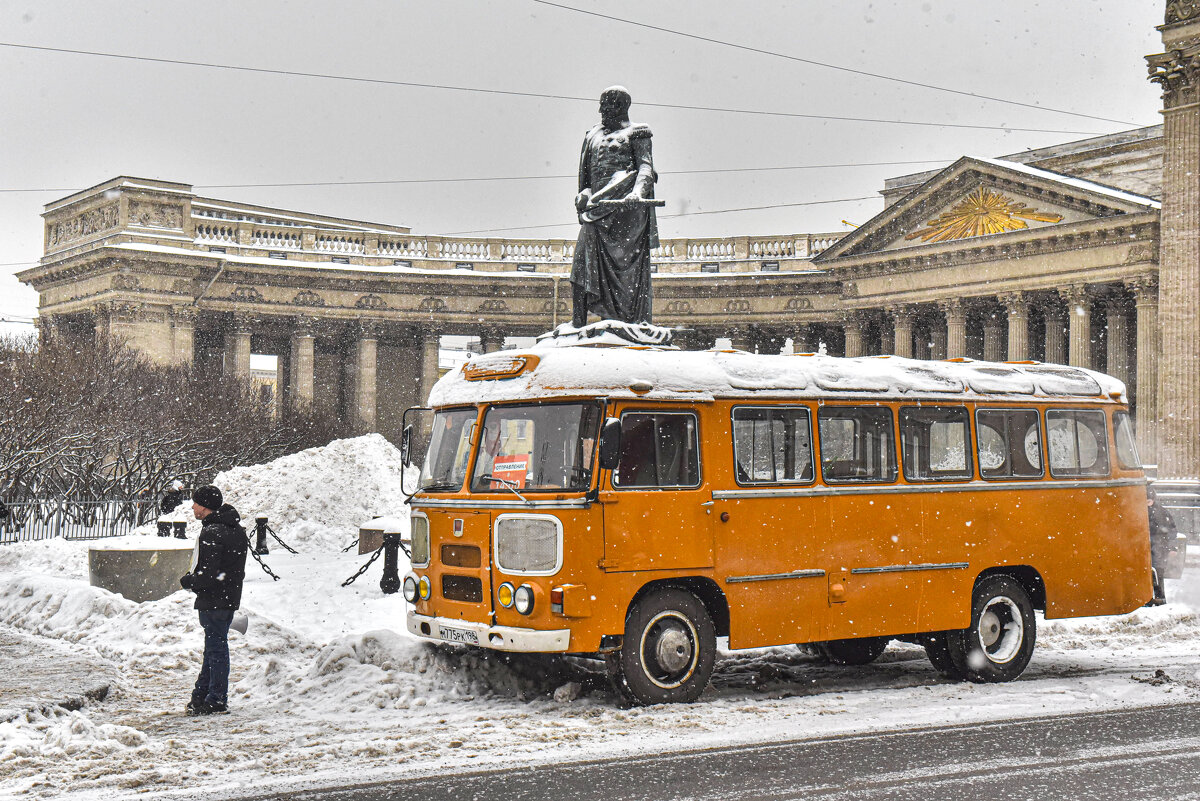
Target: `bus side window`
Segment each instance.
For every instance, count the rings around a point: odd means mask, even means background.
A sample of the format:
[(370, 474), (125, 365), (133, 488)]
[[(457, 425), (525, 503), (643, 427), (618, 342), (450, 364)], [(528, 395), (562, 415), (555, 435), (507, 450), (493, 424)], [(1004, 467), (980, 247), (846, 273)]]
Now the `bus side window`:
[(619, 467), (613, 476), (614, 484), (621, 487), (699, 487), (699, 459), (696, 416), (686, 413), (633, 413), (622, 415), (622, 451)]
[(1051, 410), (1046, 412), (1046, 419), (1051, 475), (1055, 477), (1107, 476), (1109, 472), (1106, 423), (1104, 412), (1099, 410)]
[(904, 407), (900, 413), (900, 424), (904, 473), (907, 480), (969, 480), (973, 475), (970, 451), (969, 419), (966, 407)]
[(976, 412), (976, 439), (981, 477), (989, 479), (1028, 477), (1042, 477), (1042, 466), (1040, 432), (1038, 412), (1032, 409), (981, 409)]
[(885, 407), (839, 407), (824, 406), (818, 411), (822, 472), (825, 481), (834, 483), (849, 482), (875, 482), (886, 483), (895, 481), (897, 476), (894, 435), (891, 411)]
[(1120, 466), (1124, 469), (1140, 470), (1142, 466), (1137, 452), (1132, 421), (1128, 412), (1120, 411), (1114, 413), (1113, 420), (1117, 459)]
[(809, 410), (802, 407), (740, 407), (733, 410), (733, 441), (737, 481), (739, 484), (809, 482), (813, 479), (813, 468)]

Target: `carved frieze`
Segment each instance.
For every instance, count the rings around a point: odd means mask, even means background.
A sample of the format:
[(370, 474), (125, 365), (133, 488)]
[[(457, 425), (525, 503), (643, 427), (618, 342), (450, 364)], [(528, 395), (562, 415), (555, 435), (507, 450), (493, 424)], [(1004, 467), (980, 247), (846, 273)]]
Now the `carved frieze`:
[(84, 212), (70, 219), (52, 225), (49, 234), (49, 245), (60, 246), (80, 240), (97, 233), (117, 227), (119, 223), (119, 210), (116, 202)]
[(426, 297), (421, 300), (418, 306), (418, 311), (425, 312), (444, 312), (447, 308), (445, 301), (440, 298), (432, 297)]
[(1200, 18), (1200, 3), (1196, 0), (1168, 0), (1165, 15), (1165, 23), (1169, 25), (1181, 22), (1185, 22), (1196, 18)]
[(260, 291), (252, 286), (239, 286), (234, 289), (229, 298), (237, 302), (252, 303), (259, 303), (263, 302), (263, 297)]
[(354, 307), (362, 309), (384, 309), (388, 308), (387, 304), (380, 296), (373, 294), (361, 296), (356, 302)]
[(725, 308), (726, 313), (749, 313), (753, 311), (753, 307), (749, 301), (741, 298), (735, 298), (727, 301)]
[(143, 227), (182, 230), (183, 222), (183, 211), (181, 207), (145, 200), (133, 200), (129, 206), (131, 222)]
[(476, 312), (485, 313), (496, 313), (505, 312), (509, 310), (506, 302), (501, 299), (491, 299), (483, 302), (478, 308)]
[(684, 300), (672, 300), (665, 305), (664, 312), (668, 314), (689, 314), (693, 313), (692, 307), (688, 301)]
[(113, 289), (125, 291), (132, 291), (140, 288), (140, 281), (137, 275), (123, 273), (115, 276), (112, 285)]
[(1146, 262), (1157, 262), (1158, 258), (1157, 249), (1153, 243), (1147, 242), (1133, 244), (1127, 253), (1124, 264), (1131, 265)]
[(292, 301), (292, 305), (307, 306), (326, 306), (325, 301), (320, 295), (313, 291), (309, 290), (303, 290), (296, 295)]
[(785, 310), (790, 311), (802, 311), (813, 310), (812, 298), (800, 296), (789, 298), (785, 306)]
[[(547, 300), (542, 306), (542, 311), (547, 314), (555, 312), (555, 305), (553, 301)], [(564, 300), (559, 300), (557, 303), (557, 313), (565, 313), (568, 309), (568, 303)]]

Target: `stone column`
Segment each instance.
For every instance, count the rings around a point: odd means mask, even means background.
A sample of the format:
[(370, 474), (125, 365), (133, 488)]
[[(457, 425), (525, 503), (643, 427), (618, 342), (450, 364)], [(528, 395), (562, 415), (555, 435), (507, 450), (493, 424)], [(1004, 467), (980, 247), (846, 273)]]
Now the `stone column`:
[(1106, 370), (1109, 374), (1127, 384), (1130, 380), (1130, 366), (1129, 339), (1130, 339), (1128, 306), (1124, 298), (1113, 297), (1107, 300), (1105, 306), (1107, 323), (1106, 358), (1107, 366)]
[(1060, 305), (1056, 303), (1048, 303), (1043, 307), (1045, 346), (1045, 363), (1065, 364), (1067, 360), (1066, 324), (1065, 313)]
[(893, 354), (895, 351), (895, 335), (894, 322), (889, 313), (885, 312), (880, 321), (880, 354)]
[(844, 315), (842, 320), (845, 336), (845, 357), (859, 357), (865, 355), (863, 345), (863, 322), (860, 312), (849, 312)]
[(419, 336), (421, 351), (421, 377), (419, 404), (423, 406), (427, 404), (431, 390), (440, 376), (439, 356), (441, 330), (431, 326), (420, 329)]
[(1075, 285), (1059, 291), (1067, 306), (1068, 322), (1068, 353), (1070, 366), (1090, 368), (1092, 363), (1091, 357), (1092, 337), (1090, 298), (1087, 286)]
[(792, 336), (793, 346), (793, 353), (812, 353), (816, 352), (818, 345), (812, 327), (808, 325), (797, 326)]
[(1135, 386), (1130, 389), (1135, 404), (1136, 424), (1139, 454), (1144, 463), (1157, 464), (1159, 442), (1157, 436), (1159, 425), (1158, 371), (1161, 348), (1158, 316), (1159, 300), (1159, 286), (1156, 277), (1147, 276), (1128, 283), (1128, 288), (1134, 293), (1136, 316), (1136, 367)]
[(174, 306), (171, 313), (174, 359), (174, 364), (187, 365), (194, 361), (195, 337), (196, 309), (191, 306)]
[(892, 308), (891, 313), (893, 319), (894, 341), (894, 355), (907, 358), (913, 358), (913, 342), (914, 312), (910, 305)]
[(484, 328), (479, 333), (481, 351), (484, 353), (492, 353), (503, 349), (504, 342), (505, 338), (502, 332), (493, 328)]
[(291, 336), (289, 370), (289, 393), (293, 407), (302, 410), (311, 409), (314, 398), (314, 390), (315, 340), (313, 332), (313, 321), (307, 317), (298, 320)]
[(1168, 3), (1164, 25), (1160, 28), (1165, 52), (1147, 57), (1151, 80), (1163, 86), (1164, 142), (1162, 205), (1160, 216), (1159, 300), (1158, 314), (1161, 334), (1158, 405), (1160, 412), (1158, 459), (1159, 479), (1200, 479), (1200, 307), (1197, 302), (1200, 290), (1200, 84), (1200, 15), (1193, 13), (1195, 3)]
[(754, 341), (752, 332), (748, 326), (737, 326), (729, 329), (728, 334), (733, 349), (752, 353), (754, 352)]
[(997, 362), (1005, 360), (1006, 355), (1004, 336), (1007, 325), (1006, 315), (1000, 309), (994, 308), (989, 308), (984, 312), (983, 329), (984, 336), (983, 349), (983, 360)]
[(251, 340), (252, 320), (241, 315), (235, 314), (230, 325), (224, 334), (223, 367), (225, 373), (233, 375), (241, 380), (249, 380), (250, 373)]
[(1000, 298), (1007, 309), (1008, 321), (1008, 339), (1007, 358), (1011, 361), (1023, 361), (1029, 359), (1029, 321), (1030, 303), (1027, 295), (1022, 292), (1016, 292)]
[(359, 325), (358, 336), (354, 352), (354, 388), (353, 421), (359, 433), (369, 433), (376, 430), (377, 416), (377, 355), (379, 332), (379, 324), (369, 321), (361, 321)]
[(930, 332), (930, 359), (943, 360), (947, 358), (947, 343), (948, 341), (946, 328), (935, 319)]
[(961, 299), (950, 299), (940, 304), (946, 319), (947, 342), (946, 349), (947, 358), (961, 358), (967, 356), (967, 309), (965, 301)]

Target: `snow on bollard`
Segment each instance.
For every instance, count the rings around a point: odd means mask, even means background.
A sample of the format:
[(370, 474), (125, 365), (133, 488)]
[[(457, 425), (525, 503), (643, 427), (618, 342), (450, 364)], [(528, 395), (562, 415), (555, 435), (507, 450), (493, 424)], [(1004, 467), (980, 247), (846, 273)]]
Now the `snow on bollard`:
[(401, 582), (398, 572), (398, 552), (400, 545), (401, 535), (399, 531), (384, 531), (383, 536), (384, 560), (383, 574), (380, 583), (380, 588), (384, 594), (394, 594), (399, 590)]

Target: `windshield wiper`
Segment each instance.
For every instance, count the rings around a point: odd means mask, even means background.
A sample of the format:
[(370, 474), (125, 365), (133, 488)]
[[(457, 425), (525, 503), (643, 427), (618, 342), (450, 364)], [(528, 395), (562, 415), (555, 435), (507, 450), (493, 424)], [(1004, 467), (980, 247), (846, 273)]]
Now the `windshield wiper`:
[(483, 481), (492, 481), (497, 482), (517, 496), (523, 502), (528, 503), (528, 500), (517, 491), (518, 484), (514, 481), (488, 473), (476, 476), (476, 480)]
[(456, 484), (447, 482), (435, 483), (424, 486), (417, 487), (412, 494), (407, 497), (403, 503), (410, 504), (413, 498), (424, 492), (450, 491), (459, 489), (461, 486), (461, 482)]

